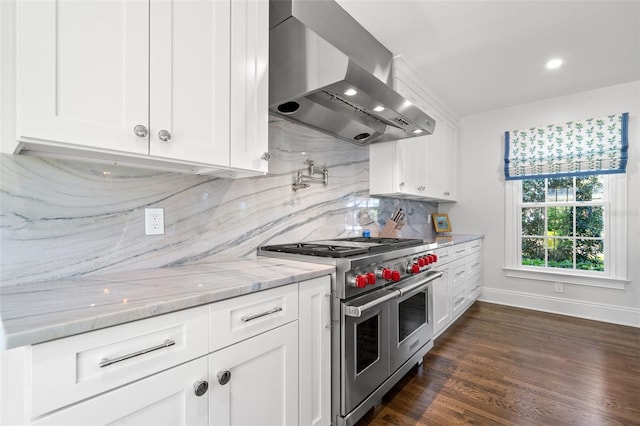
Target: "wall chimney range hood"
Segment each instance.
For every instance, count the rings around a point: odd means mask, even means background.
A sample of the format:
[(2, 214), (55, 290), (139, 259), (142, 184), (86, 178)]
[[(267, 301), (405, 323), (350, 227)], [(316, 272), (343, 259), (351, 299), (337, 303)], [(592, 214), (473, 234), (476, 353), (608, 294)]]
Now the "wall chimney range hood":
[(391, 88), (393, 55), (333, 0), (270, 0), (270, 65), (269, 108), (275, 114), (311, 127), (346, 141), (360, 145), (432, 134), (435, 127), (435, 120), (422, 111)]

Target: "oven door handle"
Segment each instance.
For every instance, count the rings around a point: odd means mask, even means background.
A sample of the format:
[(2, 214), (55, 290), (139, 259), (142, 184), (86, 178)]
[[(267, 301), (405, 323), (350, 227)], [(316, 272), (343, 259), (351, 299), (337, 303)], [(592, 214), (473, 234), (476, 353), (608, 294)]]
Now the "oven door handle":
[(430, 282), (435, 280), (443, 276), (443, 273), (440, 271), (432, 271), (418, 282), (414, 284), (401, 288), (397, 288), (400, 294), (400, 297), (404, 296), (410, 293), (415, 291), (416, 293), (425, 289)]
[(390, 292), (372, 301), (359, 306), (343, 305), (344, 310), (344, 315), (351, 317), (361, 317), (364, 312), (397, 297), (399, 293), (396, 291)]

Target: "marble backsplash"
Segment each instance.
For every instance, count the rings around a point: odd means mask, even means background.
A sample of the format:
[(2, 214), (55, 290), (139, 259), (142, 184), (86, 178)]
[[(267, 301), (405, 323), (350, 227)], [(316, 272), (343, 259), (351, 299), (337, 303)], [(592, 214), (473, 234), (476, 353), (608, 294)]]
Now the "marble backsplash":
[[(369, 149), (344, 142), (292, 123), (274, 118), (269, 127), (270, 173), (266, 176), (234, 180), (86, 163), (1, 154), (0, 162), (0, 286), (83, 275), (194, 263), (222, 258), (253, 257), (260, 245), (360, 235), (363, 228), (369, 228), (375, 236), (396, 208), (401, 206), (407, 214), (407, 222), (399, 236), (430, 239), (435, 235), (426, 217), (437, 210), (437, 204), (417, 201), (368, 197)], [(318, 168), (328, 167), (330, 184), (313, 183), (307, 188), (292, 192), (291, 185), (298, 170), (306, 169), (306, 159), (312, 159)], [(165, 217), (165, 236), (144, 236), (144, 211), (145, 207), (163, 207)]]

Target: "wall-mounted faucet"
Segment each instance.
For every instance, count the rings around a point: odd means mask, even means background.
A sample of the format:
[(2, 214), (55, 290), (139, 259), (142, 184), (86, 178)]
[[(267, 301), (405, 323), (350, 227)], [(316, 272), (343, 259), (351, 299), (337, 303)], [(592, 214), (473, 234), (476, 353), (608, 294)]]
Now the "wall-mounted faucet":
[[(308, 159), (304, 162), (308, 164), (308, 174), (303, 174), (302, 170), (299, 170), (295, 181), (292, 185), (292, 190), (296, 191), (299, 189), (307, 188), (310, 186), (310, 182), (322, 182), (324, 186), (328, 185), (328, 170), (326, 167), (319, 171), (315, 171), (315, 164), (313, 160)], [(322, 175), (322, 177), (314, 176), (315, 175)]]

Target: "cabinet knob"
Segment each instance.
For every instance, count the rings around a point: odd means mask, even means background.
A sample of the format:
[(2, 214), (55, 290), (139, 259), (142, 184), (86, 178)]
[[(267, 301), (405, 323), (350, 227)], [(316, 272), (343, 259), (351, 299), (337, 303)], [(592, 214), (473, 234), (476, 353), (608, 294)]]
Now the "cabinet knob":
[(231, 373), (229, 370), (225, 370), (227, 371), (218, 372), (217, 376), (219, 384), (221, 385), (225, 385), (230, 381), (231, 377)]
[(268, 162), (271, 158), (271, 154), (267, 152), (263, 153), (263, 154), (261, 158), (262, 159)]
[(171, 141), (171, 135), (169, 131), (163, 129), (159, 131), (158, 136), (161, 141), (168, 142), (170, 139)]
[(207, 392), (208, 388), (208, 382), (206, 381), (199, 381), (194, 384), (194, 387), (195, 395), (199, 397), (202, 396)]
[(134, 127), (134, 133), (139, 137), (147, 137), (148, 133), (148, 128), (147, 130), (146, 126), (139, 124)]

